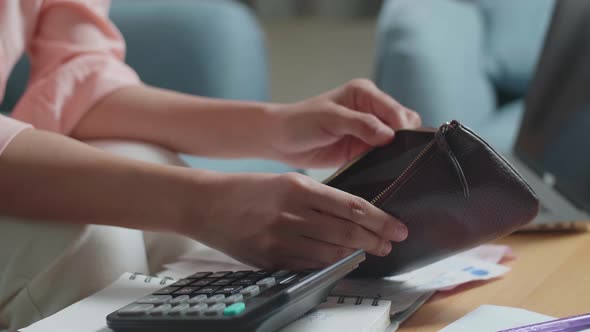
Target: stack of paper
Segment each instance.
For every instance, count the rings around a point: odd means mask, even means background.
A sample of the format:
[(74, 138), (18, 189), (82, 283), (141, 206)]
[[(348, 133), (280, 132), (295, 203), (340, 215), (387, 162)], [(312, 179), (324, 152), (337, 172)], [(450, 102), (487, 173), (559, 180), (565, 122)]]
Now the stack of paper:
[(496, 245), (484, 245), (411, 272), (393, 277), (374, 279), (343, 279), (331, 293), (337, 295), (355, 295), (381, 298), (392, 301), (390, 313), (393, 321), (402, 322), (406, 319), (426, 301), (434, 292), (448, 290), (465, 283), (480, 280), (489, 280), (500, 276), (509, 271), (509, 267), (497, 264), (502, 258), (511, 254), (509, 247)]
[(365, 299), (359, 303), (356, 298), (347, 298), (342, 300), (337, 297), (329, 297), (327, 301), (317, 307), (302, 317), (283, 328), (280, 332), (301, 332), (324, 331), (341, 331), (368, 332), (383, 331), (388, 328), (391, 323), (389, 313), (390, 301), (378, 301), (379, 303), (371, 299)]

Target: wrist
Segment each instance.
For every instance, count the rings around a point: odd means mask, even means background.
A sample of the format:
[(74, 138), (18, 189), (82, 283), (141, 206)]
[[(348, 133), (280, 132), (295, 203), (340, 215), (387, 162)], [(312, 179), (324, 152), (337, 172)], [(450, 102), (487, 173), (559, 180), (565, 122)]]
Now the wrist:
[(171, 222), (164, 225), (168, 230), (178, 234), (185, 235), (202, 242), (207, 243), (207, 234), (210, 227), (209, 223), (215, 223), (222, 217), (220, 213), (229, 208), (228, 204), (224, 203), (227, 192), (227, 188), (231, 187), (230, 183), (235, 175), (211, 171), (186, 168), (187, 169), (175, 169), (171, 183), (176, 187), (173, 194), (175, 199), (171, 200), (164, 197), (163, 200), (176, 202), (173, 207), (168, 206), (166, 209), (175, 208), (175, 215)]
[(254, 153), (255, 157), (280, 161), (281, 159), (281, 154), (280, 149), (278, 149), (277, 141), (282, 140), (283, 130), (283, 120), (282, 114), (286, 104), (274, 103), (258, 103), (256, 109), (257, 107), (258, 118), (253, 118), (248, 134), (252, 139), (250, 143), (252, 147), (257, 147), (257, 151)]
[(275, 103), (267, 105), (266, 112), (267, 115), (265, 123), (264, 121), (265, 130), (263, 130), (264, 136), (261, 136), (262, 143), (265, 148), (266, 153), (265, 158), (271, 159), (276, 161), (285, 162), (285, 152), (283, 147), (287, 144), (289, 133), (287, 123), (288, 119), (287, 116), (290, 104), (283, 104)]
[(112, 193), (127, 202), (121, 204), (122, 212), (120, 226), (140, 229), (150, 231), (177, 232), (181, 229), (182, 224), (188, 213), (186, 201), (189, 186), (181, 168), (133, 161), (130, 168), (122, 175), (120, 188), (118, 193)]
[(259, 173), (223, 173), (204, 171), (189, 170), (187, 192), (184, 196), (183, 204), (186, 208), (185, 217), (180, 219), (174, 231), (179, 234), (187, 236), (212, 247), (222, 246), (228, 240), (222, 235), (226, 232), (233, 233), (248, 225), (241, 223), (250, 215), (255, 212), (251, 209), (259, 198), (254, 189), (261, 182), (278, 175)]

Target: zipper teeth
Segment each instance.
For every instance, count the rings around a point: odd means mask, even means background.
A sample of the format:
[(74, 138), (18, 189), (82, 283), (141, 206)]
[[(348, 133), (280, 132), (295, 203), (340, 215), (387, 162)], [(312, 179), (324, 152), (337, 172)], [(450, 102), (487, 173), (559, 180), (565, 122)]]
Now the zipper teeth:
[(396, 185), (413, 166), (416, 162), (420, 159), (431, 149), (435, 142), (435, 140), (431, 140), (425, 147), (414, 159), (404, 170), (396, 179), (381, 192), (370, 201), (371, 204), (374, 205), (389, 191)]

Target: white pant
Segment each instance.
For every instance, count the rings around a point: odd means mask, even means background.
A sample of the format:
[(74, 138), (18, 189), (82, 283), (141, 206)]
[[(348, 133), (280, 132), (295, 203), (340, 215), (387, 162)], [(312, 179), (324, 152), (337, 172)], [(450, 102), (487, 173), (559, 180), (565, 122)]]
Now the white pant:
[[(7, 329), (16, 330), (54, 313), (80, 299), (92, 294), (112, 282), (124, 272), (137, 272), (153, 274), (161, 270), (162, 265), (173, 261), (179, 256), (199, 245), (196, 241), (178, 235), (155, 233), (117, 227), (93, 225), (70, 225), (4, 217), (0, 216), (0, 330)], [(89, 144), (113, 153), (151, 162), (178, 165), (185, 165), (183, 161), (174, 153), (158, 147), (142, 143), (111, 141), (94, 141)]]

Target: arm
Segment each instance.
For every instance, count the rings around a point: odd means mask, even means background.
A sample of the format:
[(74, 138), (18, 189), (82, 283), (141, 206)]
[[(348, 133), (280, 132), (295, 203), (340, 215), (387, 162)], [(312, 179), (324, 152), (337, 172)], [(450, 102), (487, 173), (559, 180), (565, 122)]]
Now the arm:
[(31, 218), (43, 222), (56, 221), (75, 224), (93, 223), (150, 230), (174, 232), (188, 236), (221, 250), (246, 263), (265, 268), (287, 268), (294, 269), (317, 268), (333, 262), (361, 247), (374, 255), (386, 255), (391, 249), (390, 240), (400, 241), (406, 237), (407, 231), (401, 223), (362, 199), (318, 183), (299, 174), (222, 174), (179, 167), (155, 165), (114, 156), (63, 136), (39, 130), (28, 129), (21, 132), (10, 142), (0, 157), (0, 214)]
[(106, 97), (89, 110), (72, 132), (72, 136), (79, 139), (119, 138), (148, 141), (182, 153), (212, 157), (232, 158), (251, 157), (278, 159), (278, 155), (273, 155), (268, 143), (272, 139), (271, 135), (273, 123), (273, 105), (268, 103), (222, 100), (189, 95), (152, 87), (141, 85), (121, 89)]
[[(0, 157), (0, 214), (30, 218), (41, 221), (57, 221), (66, 223), (83, 224), (93, 223), (153, 230), (180, 231), (180, 224), (187, 218), (189, 197), (192, 197), (190, 205), (203, 200), (198, 198), (205, 192), (206, 182), (213, 181), (214, 175), (204, 171), (193, 171), (189, 177), (184, 169), (140, 162), (115, 156), (61, 135), (39, 130), (28, 129), (23, 131), (12, 140)], [(202, 190), (189, 194), (191, 185), (197, 186)]]
[(148, 141), (180, 152), (211, 157), (234, 158), (255, 157), (279, 160), (299, 167), (316, 167), (335, 166), (351, 159), (373, 146), (385, 144), (391, 140), (396, 129), (420, 126), (420, 117), (414, 112), (405, 108), (380, 90), (371, 81), (357, 79), (324, 94), (294, 104), (275, 104), (255, 102), (231, 101), (199, 97), (146, 86), (134, 86), (121, 89), (107, 96), (89, 110), (74, 129), (72, 135), (80, 139), (107, 138), (113, 137)]

